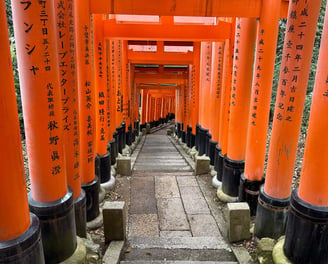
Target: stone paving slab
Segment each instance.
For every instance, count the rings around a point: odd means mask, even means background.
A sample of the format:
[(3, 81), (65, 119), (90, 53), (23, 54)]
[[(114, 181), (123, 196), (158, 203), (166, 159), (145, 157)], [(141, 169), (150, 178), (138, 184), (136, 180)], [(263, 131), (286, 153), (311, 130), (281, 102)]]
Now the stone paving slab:
[(175, 166), (187, 166), (187, 164), (183, 161), (178, 161), (170, 160), (172, 161), (164, 160), (153, 160), (149, 161), (137, 161), (135, 164), (135, 165), (140, 166), (150, 166), (148, 167), (157, 166), (166, 166), (170, 167)]
[(179, 187), (198, 187), (198, 184), (196, 178), (193, 176), (189, 177), (183, 176), (179, 176), (178, 175), (177, 180)]
[(154, 178), (152, 177), (138, 177), (137, 179), (132, 177), (131, 180), (131, 193), (130, 208), (129, 213), (132, 214), (155, 214), (157, 213), (156, 202), (154, 198), (155, 196), (155, 189)]
[(184, 209), (180, 198), (171, 198), (167, 199), (158, 199), (157, 202), (159, 222), (160, 226), (160, 230), (190, 230), (190, 229)]
[(129, 236), (153, 237), (158, 237), (159, 235), (159, 224), (157, 214), (131, 214), (129, 220)]
[(185, 210), (187, 214), (210, 214), (210, 211), (204, 197), (199, 188), (200, 187), (180, 187), (180, 192), (183, 202)]
[(148, 172), (146, 171), (153, 172), (163, 172), (168, 171), (166, 172), (173, 171), (178, 171), (176, 172), (185, 171), (192, 171), (190, 167), (188, 166), (171, 166), (173, 167), (165, 166), (147, 166), (139, 165), (136, 163), (133, 168), (135, 171), (139, 171)]
[(227, 243), (221, 239), (216, 237), (182, 237), (166, 238), (160, 237), (156, 239), (151, 238), (147, 237), (131, 237), (129, 245), (133, 248), (148, 248), (148, 249), (152, 248), (173, 249), (179, 249), (177, 248), (184, 249), (225, 249), (229, 247)]
[(175, 237), (192, 237), (192, 235), (190, 231), (160, 231), (160, 237), (172, 238)]
[(155, 196), (157, 199), (162, 198), (179, 198), (180, 196), (180, 194), (176, 179), (175, 177), (169, 176), (164, 176), (162, 177), (155, 177)]
[(199, 214), (197, 215), (188, 215), (188, 219), (191, 227), (192, 235), (195, 237), (203, 237), (207, 236), (212, 237), (210, 236), (218, 237), (222, 238), (222, 237), (219, 230), (215, 220), (212, 215), (208, 214), (201, 215)]
[(195, 174), (191, 171), (187, 171), (173, 172), (142, 172), (134, 171), (133, 176), (134, 177), (143, 177), (154, 176), (158, 177), (173, 176), (192, 176)]

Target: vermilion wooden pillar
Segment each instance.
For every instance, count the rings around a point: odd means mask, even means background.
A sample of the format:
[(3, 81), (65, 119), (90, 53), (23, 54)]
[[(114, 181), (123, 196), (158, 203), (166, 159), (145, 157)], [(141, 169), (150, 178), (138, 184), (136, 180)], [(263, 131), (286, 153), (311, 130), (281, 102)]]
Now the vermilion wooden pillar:
[(240, 179), (240, 175), (243, 171), (244, 167), (244, 163), (246, 142), (250, 96), (252, 79), (252, 75), (256, 28), (256, 20), (252, 18), (238, 18), (236, 24), (236, 35), (235, 42), (232, 81), (230, 103), (229, 136), (228, 138), (227, 153), (224, 162), (222, 180), (222, 190), (226, 195), (237, 198)]
[[(63, 122), (60, 85), (59, 78), (59, 65), (58, 61), (55, 16), (55, 3), (46, 1), (30, 2), (21, 2), (13, 1), (12, 5), (20, 83), (26, 135), (26, 142), (28, 154), (31, 185), (31, 192), (29, 196), (30, 211), (34, 213), (39, 217), (45, 258), (46, 263), (60, 262), (72, 255), (76, 247), (76, 235), (74, 211), (73, 205), (74, 201), (73, 193), (67, 187), (65, 160), (63, 148), (64, 141), (63, 134)], [(60, 238), (66, 237), (65, 242)]]
[(74, 0), (67, 0), (63, 1), (57, 1), (56, 7), (57, 19), (57, 37), (59, 68), (59, 76), (62, 95), (63, 128), (64, 134), (64, 148), (66, 163), (67, 184), (72, 188), (74, 199), (75, 219), (77, 236), (86, 237), (86, 198), (84, 190), (81, 190), (80, 163), (80, 157), (76, 153), (80, 151), (80, 140), (79, 135), (80, 131), (79, 126), (79, 116), (78, 93), (77, 82), (76, 61), (75, 38), (75, 31), (74, 27), (75, 23), (74, 12)]
[(116, 106), (115, 112), (116, 128), (117, 136), (116, 134), (118, 153), (122, 153), (125, 146), (126, 140), (125, 135), (125, 128), (126, 124), (124, 123), (123, 116), (124, 88), (123, 86), (125, 82), (125, 73), (123, 74), (124, 70), (123, 69), (123, 44), (122, 40), (115, 40), (114, 43), (114, 50), (113, 48), (115, 63), (114, 67), (115, 79), (115, 108)]
[(274, 116), (269, 152), (266, 177), (265, 182), (264, 189), (261, 189), (255, 226), (255, 232), (258, 237), (266, 237), (279, 238), (284, 232), (286, 223), (287, 213), (289, 206), (294, 165), (306, 92), (316, 27), (320, 6), (320, 0), (309, 1), (305, 0), (291, 1), (289, 5), (288, 17), (284, 45)]
[(123, 78), (123, 73), (122, 62), (123, 64), (122, 57), (122, 41), (120, 40), (115, 40), (114, 43), (114, 48), (115, 64), (114, 68), (115, 74), (115, 82), (116, 92), (115, 96), (116, 100), (116, 127), (119, 127), (123, 121), (123, 84), (122, 86)]
[(327, 59), (328, 53), (326, 48), (328, 44), (328, 14), (326, 13), (320, 48), (321, 46), (317, 67), (317, 72), (313, 95), (312, 104), (309, 122), (307, 137), (304, 154), (302, 170), (300, 180), (299, 190), (294, 190), (291, 197), (290, 208), (290, 212), (288, 216), (286, 231), (286, 235), (284, 247), (284, 251), (289, 258), (294, 262), (317, 263), (323, 263), (328, 262), (327, 244), (328, 228), (327, 230), (328, 210), (328, 202), (327, 195), (328, 191), (327, 184), (327, 169), (324, 163), (328, 161), (328, 154), (326, 142), (326, 132), (328, 128), (328, 122), (327, 118), (322, 118), (328, 114), (328, 87), (327, 78), (328, 74)]
[(191, 145), (196, 147), (197, 151), (199, 147), (198, 141), (199, 143), (198, 127), (199, 129), (198, 121), (199, 123), (199, 96), (200, 74), (200, 43), (196, 42), (194, 42), (193, 47), (193, 65), (190, 66), (189, 69), (191, 73), (191, 108), (192, 122), (191, 127), (192, 125), (191, 140)]
[[(209, 143), (209, 147), (208, 152), (210, 159), (211, 166), (215, 164), (215, 160), (216, 146), (218, 145), (219, 137), (220, 115), (220, 111), (222, 83), (223, 49), (225, 45), (221, 42), (212, 42), (212, 66), (210, 95), (211, 113), (210, 115), (211, 119), (210, 126), (210, 130), (212, 137)], [(216, 176), (212, 179), (216, 180), (217, 178)], [(218, 156), (216, 160), (217, 161)]]
[(106, 94), (108, 103), (107, 122), (107, 137), (110, 148), (111, 161), (111, 165), (114, 165), (116, 162), (116, 158), (118, 154), (118, 149), (117, 142), (118, 138), (117, 137), (118, 133), (116, 131), (116, 83), (115, 66), (116, 68), (115, 61), (115, 57), (114, 40), (106, 40), (107, 48), (108, 52), (106, 53), (107, 57), (107, 73), (108, 71), (107, 79), (108, 77), (107, 84), (107, 92)]
[(96, 169), (101, 185), (107, 192), (114, 186), (115, 180), (111, 173), (111, 157), (110, 148), (108, 151), (108, 130), (108, 118), (107, 113), (109, 106), (108, 107), (109, 100), (107, 100), (107, 85), (108, 80), (107, 71), (107, 54), (106, 43), (104, 38), (103, 29), (104, 15), (98, 14), (93, 14), (93, 37), (94, 61), (95, 97), (96, 102), (95, 106), (96, 134), (96, 152), (97, 156)]
[(199, 130), (199, 134), (198, 149), (199, 155), (207, 154), (207, 150), (209, 141), (210, 114), (210, 100), (211, 74), (211, 66), (212, 46), (210, 42), (201, 42), (200, 65), (200, 75), (199, 98), (199, 126), (200, 124)]
[(141, 101), (142, 99), (141, 104), (141, 124), (145, 124), (146, 122), (147, 105), (147, 94), (148, 96), (147, 90), (143, 89), (141, 91), (141, 97), (142, 95)]
[(327, 60), (328, 52), (326, 48), (328, 44), (328, 15), (326, 11), (323, 33), (322, 32), (321, 46), (317, 67), (317, 72), (313, 95), (311, 111), (310, 116), (302, 169), (300, 180), (299, 190), (294, 190), (292, 194), (290, 203), (291, 207), (287, 222), (284, 250), (287, 256), (294, 262), (321, 263), (328, 262), (327, 244), (327, 240), (325, 239), (328, 235), (327, 223), (328, 217), (328, 202), (327, 195), (328, 191), (327, 184), (327, 169), (324, 163), (328, 161), (328, 151), (325, 138), (328, 127), (328, 122), (327, 118), (322, 118), (328, 114), (328, 84), (327, 79), (328, 73)]
[(99, 214), (99, 184), (98, 179), (95, 175), (95, 148), (96, 118), (95, 111), (96, 107), (95, 92), (95, 86), (92, 63), (91, 36), (91, 22), (89, 10), (89, 1), (83, 0), (75, 3), (76, 17), (76, 43), (78, 86), (79, 97), (80, 127), (80, 172), (82, 179), (82, 188), (85, 190), (87, 199), (87, 221), (90, 221), (96, 218)]
[(239, 201), (244, 201), (248, 202), (251, 211), (251, 215), (255, 215), (257, 206), (258, 197), (260, 186), (263, 182), (264, 165), (267, 137), (272, 85), (276, 48), (278, 28), (280, 14), (281, 0), (271, 0), (263, 2), (257, 37), (257, 42), (255, 63), (253, 77), (253, 81), (248, 126), (245, 161), (245, 170), (241, 177), (239, 196)]
[[(0, 171), (3, 189), (0, 194), (1, 201), (0, 206), (0, 258), (3, 263), (14, 263), (30, 261), (36, 263), (44, 263), (39, 220), (34, 214), (29, 213), (24, 166), (21, 143), (20, 130), (19, 126), (12, 65), (8, 37), (5, 3), (3, 0), (0, 4), (0, 54), (2, 59), (0, 61), (0, 77), (3, 86), (0, 90), (0, 116), (6, 122), (1, 125), (1, 130), (0, 143), (1, 147), (0, 156)], [(27, 243), (31, 248), (23, 247)]]
[[(223, 62), (222, 75), (223, 73), (222, 80), (222, 89), (220, 109), (220, 116), (219, 139), (219, 145), (216, 149), (216, 155), (218, 156), (216, 164), (217, 178), (218, 182), (222, 182), (223, 168), (223, 164), (224, 158), (227, 154), (228, 134), (229, 123), (230, 111), (230, 96), (231, 92), (232, 70), (232, 61), (233, 47), (232, 43), (234, 39), (233, 34), (230, 39), (225, 40), (224, 47)], [(232, 26), (234, 28), (234, 22)], [(217, 184), (220, 185), (220, 183)]]

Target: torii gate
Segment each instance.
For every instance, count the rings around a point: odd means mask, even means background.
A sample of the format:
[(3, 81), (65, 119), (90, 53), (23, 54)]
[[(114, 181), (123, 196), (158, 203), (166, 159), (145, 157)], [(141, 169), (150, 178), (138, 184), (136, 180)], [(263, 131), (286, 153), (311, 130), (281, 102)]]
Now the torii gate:
[[(302, 250), (303, 244), (292, 244), (301, 236), (303, 241), (321, 248), (327, 248), (327, 242), (319, 239), (327, 234), (318, 232), (312, 237), (292, 231), (305, 225), (309, 231), (326, 229), (327, 213), (326, 184), (311, 184), (309, 177), (320, 182), (324, 180), (314, 163), (315, 143), (328, 127), (319, 117), (325, 109), (326, 91), (322, 88), (327, 73), (321, 70), (325, 64), (320, 59), (316, 92), (316, 104), (310, 122), (311, 131), (320, 128), (319, 137), (312, 135), (308, 142), (299, 192), (294, 192), (290, 200), (290, 185), (306, 85), (320, 1), (238, 0), (221, 0), (217, 1), (193, 0), (148, 1), (116, 0), (103, 1), (99, 0), (61, 0), (55, 9), (54, 2), (42, 1), (37, 2), (26, 1), (12, 2), (28, 150), (32, 188), (29, 198), (30, 208), (41, 220), (41, 229), (48, 228), (49, 232), (42, 232), (42, 238), (46, 261), (59, 262), (71, 255), (76, 248), (76, 235), (73, 205), (77, 206), (82, 200), (88, 204), (88, 211), (83, 213), (88, 221), (99, 216), (98, 195), (98, 182), (95, 172), (94, 156), (98, 152), (100, 161), (100, 179), (104, 185), (108, 184), (109, 152), (107, 144), (113, 141), (118, 127), (124, 143), (126, 129), (138, 118), (137, 111), (138, 93), (136, 81), (149, 82), (149, 74), (135, 73), (134, 64), (156, 63), (160, 65), (177, 64), (189, 66), (187, 78), (180, 79), (178, 74), (169, 78), (162, 73), (154, 78), (156, 89), (145, 88), (152, 97), (179, 97), (166, 88), (166, 92), (157, 88), (170, 80), (181, 85), (176, 91), (181, 91), (181, 105), (176, 103), (179, 123), (184, 133), (190, 128), (196, 147), (213, 157), (213, 147), (206, 138), (215, 131), (217, 180), (222, 181), (221, 193), (229, 197), (248, 201), (254, 213), (257, 205), (256, 235), (278, 236), (284, 232), (289, 201), (292, 206), (284, 251), (292, 260), (309, 259), (315, 251), (317, 260), (328, 259), (325, 250), (318, 252), (313, 248)], [(35, 263), (42, 263), (38, 224), (34, 216), (28, 217), (27, 200), (24, 181), (20, 178), (23, 168), (15, 152), (19, 149), (19, 134), (15, 135), (16, 149), (12, 148), (7, 130), (2, 130), (2, 168), (6, 168), (9, 159), (16, 177), (11, 177), (3, 170), (5, 191), (14, 188), (18, 198), (10, 199), (9, 191), (1, 192), (0, 199), (7, 202), (1, 210), (7, 214), (0, 223), (3, 227), (0, 241), (10, 241), (0, 255), (21, 244), (9, 244), (13, 239), (32, 240), (35, 245), (31, 254)], [(262, 182), (268, 115), (268, 101), (270, 97), (278, 22), (280, 17), (288, 18), (283, 60), (274, 120), (265, 186), (258, 192)], [(7, 90), (2, 90), (4, 99), (11, 94), (10, 104), (0, 104), (2, 116), (17, 122), (17, 115), (8, 116), (15, 111), (13, 79), (11, 72), (0, 71)], [(4, 3), (0, 8), (1, 55), (10, 59), (6, 28)], [(157, 41), (155, 54), (128, 50), (128, 44), (132, 41)], [(165, 52), (165, 41), (192, 42), (193, 52)], [(178, 16), (218, 17), (217, 22), (207, 24), (201, 19), (199, 24), (186, 23), (187, 17), (179, 20)], [(94, 14), (94, 40), (95, 58), (91, 58), (91, 27), (90, 14)], [(154, 16), (150, 22), (133, 21), (135, 15)], [(255, 69), (253, 74), (251, 53), (256, 39)], [(60, 208), (64, 220), (54, 223), (49, 220), (54, 218)], [(68, 79), (64, 70), (70, 64), (70, 87), (66, 86)], [(18, 131), (14, 121), (7, 124), (8, 131)], [(212, 84), (221, 81), (221, 89), (213, 89)], [(81, 234), (85, 233), (85, 223), (79, 224)], [(188, 103), (191, 110), (189, 116), (184, 114)], [(78, 136), (78, 140), (67, 141), (66, 137)], [(79, 92), (79, 107), (73, 98)], [(261, 19), (256, 34), (256, 17)], [(72, 125), (73, 136), (65, 132)], [(323, 46), (327, 39), (325, 23)], [(222, 65), (217, 65), (218, 57), (222, 57)], [(74, 190), (67, 189), (67, 181)], [(84, 198), (79, 181), (86, 194)], [(64, 244), (59, 236), (66, 237)], [(133, 15), (131, 22), (126, 15)], [(18, 204), (26, 204), (22, 210)], [(71, 168), (66, 164), (77, 164)], [(220, 94), (220, 100), (213, 94)], [(95, 74), (91, 71), (95, 64)], [(283, 221), (274, 221), (278, 217)], [(320, 58), (326, 55), (323, 51)], [(256, 203), (258, 195), (260, 203)]]

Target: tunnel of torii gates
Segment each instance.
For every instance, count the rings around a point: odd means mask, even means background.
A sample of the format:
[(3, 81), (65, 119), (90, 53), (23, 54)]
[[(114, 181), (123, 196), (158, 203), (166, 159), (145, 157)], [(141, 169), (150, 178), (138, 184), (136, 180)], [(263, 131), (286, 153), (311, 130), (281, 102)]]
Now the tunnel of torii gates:
[[(27, 194), (21, 144), (4, 2), (0, 5), (0, 74), (2, 85), (0, 92), (1, 138), (1, 172), (2, 190), (0, 194), (0, 263), (58, 263), (72, 255), (76, 247), (76, 236), (86, 237), (86, 222), (95, 219), (99, 214), (99, 183), (105, 188), (113, 185), (115, 179), (109, 174), (117, 156), (139, 136), (139, 131), (147, 125), (156, 126), (175, 118), (177, 136), (190, 147), (195, 147), (199, 155), (207, 154), (217, 173), (212, 183), (218, 188), (218, 197), (248, 202), (252, 216), (256, 215), (255, 236), (277, 238), (285, 233), (284, 252), (288, 258), (296, 263), (328, 263), (328, 172), (323, 165), (328, 161), (328, 146), (324, 140), (328, 126), (328, 74), (327, 60), (328, 22), (325, 18), (315, 84), (302, 170), (298, 189), (292, 191), (291, 185), (316, 28), (321, 0), (294, 0), (290, 1), (270, 0), (220, 0), (216, 1), (192, 0), (147, 1), (143, 0), (86, 0), (30, 1), (12, 1), (12, 7), (20, 84), (31, 185), (31, 192)], [(266, 172), (264, 177), (264, 165), (268, 123), (279, 18), (287, 18), (287, 22)]]

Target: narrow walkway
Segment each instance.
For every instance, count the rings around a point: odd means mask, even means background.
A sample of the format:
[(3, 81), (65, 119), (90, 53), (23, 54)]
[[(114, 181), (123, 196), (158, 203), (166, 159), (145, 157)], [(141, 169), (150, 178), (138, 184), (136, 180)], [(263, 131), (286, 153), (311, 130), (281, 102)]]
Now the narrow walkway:
[(133, 172), (130, 183), (130, 196), (128, 233), (127, 237), (128, 247), (123, 257), (122, 264), (145, 263), (236, 263), (232, 253), (227, 250), (228, 246), (222, 237), (217, 224), (195, 177), (191, 168), (165, 134), (166, 128), (151, 135), (147, 135), (133, 168)]

